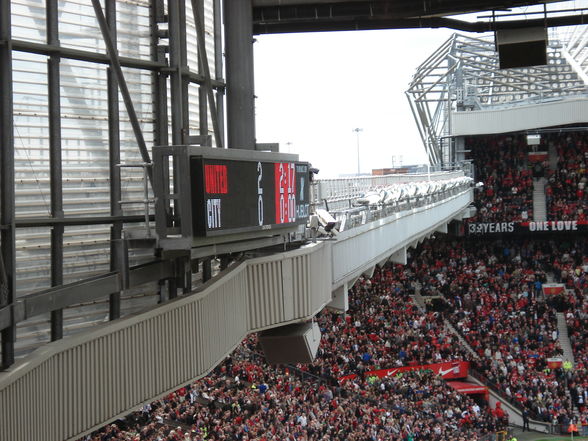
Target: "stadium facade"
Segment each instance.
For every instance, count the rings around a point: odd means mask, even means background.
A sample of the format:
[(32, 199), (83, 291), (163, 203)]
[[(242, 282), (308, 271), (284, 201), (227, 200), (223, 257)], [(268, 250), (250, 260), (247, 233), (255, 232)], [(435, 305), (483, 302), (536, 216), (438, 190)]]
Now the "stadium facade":
[(455, 34), (444, 43), (418, 67), (406, 93), (425, 148), (432, 164), (449, 163), (464, 158), (464, 136), (525, 131), (537, 133), (537, 129), (573, 124), (585, 123), (588, 119), (588, 29), (584, 26), (549, 29), (546, 65), (509, 69), (500, 69), (500, 61), (493, 36), (478, 36)]
[[(145, 200), (149, 200), (146, 212), (153, 214), (152, 190), (145, 186), (144, 151), (150, 152), (153, 145), (183, 144), (196, 137), (198, 142), (215, 146), (223, 143), (213, 131), (223, 120), (222, 96), (224, 92), (220, 7), (219, 0), (204, 0), (200, 13), (204, 24), (201, 30), (195, 24), (194, 2), (169, 2), (123, 1), (89, 2), (85, 1), (45, 2), (24, 0), (4, 2), (2, 13), (11, 16), (2, 32), (11, 36), (12, 70), (4, 71), (3, 88), (13, 99), (14, 166), (15, 248), (16, 296), (108, 273), (119, 265), (110, 257), (112, 244), (123, 237), (123, 223), (144, 227)], [(65, 336), (107, 319), (111, 312), (107, 296), (101, 300), (66, 310), (62, 325)], [(16, 355), (21, 356), (51, 338), (49, 314), (19, 324)], [(152, 284), (138, 291), (132, 290), (124, 294), (118, 307), (124, 315), (158, 302), (159, 286)], [(117, 51), (122, 78), (128, 93), (118, 92), (118, 78), (108, 55), (108, 31)], [(206, 82), (212, 86), (220, 104), (213, 113), (207, 103)], [(130, 265), (141, 263), (152, 253), (139, 250), (130, 252)], [(208, 79), (198, 50), (206, 50)], [(199, 30), (204, 36), (204, 46), (199, 48)], [(63, 218), (77, 218), (76, 222), (58, 222)], [(109, 28), (101, 27), (100, 14)]]

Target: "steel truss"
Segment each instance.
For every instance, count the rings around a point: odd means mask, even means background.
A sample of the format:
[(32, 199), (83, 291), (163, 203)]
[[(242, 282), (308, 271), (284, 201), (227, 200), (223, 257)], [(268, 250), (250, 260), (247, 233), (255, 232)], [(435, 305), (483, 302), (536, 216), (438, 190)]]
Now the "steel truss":
[[(179, 288), (189, 292), (194, 268), (189, 256), (163, 261), (154, 258), (149, 240), (125, 233), (129, 227), (145, 225), (140, 204), (153, 193), (144, 194), (142, 167), (150, 174), (152, 145), (187, 144), (224, 146), (224, 95), (221, 0), (111, 0), (21, 1), (0, 0), (0, 267), (1, 369), (7, 369), (16, 358), (47, 340), (57, 340), (96, 321), (113, 320), (147, 305), (175, 297)], [(200, 268), (203, 280), (211, 277), (211, 259), (204, 259)], [(132, 290), (152, 281), (148, 291)], [(129, 252), (129, 248), (148, 245), (144, 251)]]
[(583, 25), (571, 30), (551, 31), (547, 50), (548, 64), (544, 66), (500, 70), (493, 36), (478, 38), (455, 34), (418, 67), (406, 93), (423, 142), (432, 164), (448, 163), (455, 160), (451, 139), (450, 112), (488, 110), (541, 102), (549, 99), (575, 97), (588, 93), (588, 29)]

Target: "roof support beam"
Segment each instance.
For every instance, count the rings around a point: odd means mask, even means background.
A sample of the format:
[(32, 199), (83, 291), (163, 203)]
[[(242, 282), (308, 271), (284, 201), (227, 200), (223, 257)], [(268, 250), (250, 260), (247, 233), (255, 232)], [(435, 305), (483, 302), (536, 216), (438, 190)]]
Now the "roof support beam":
[(575, 15), (556, 17), (549, 17), (545, 19), (519, 20), (496, 22), (468, 22), (451, 18), (439, 17), (399, 18), (393, 18), (373, 16), (354, 16), (334, 17), (315, 19), (308, 18), (276, 19), (265, 19), (263, 17), (254, 19), (253, 34), (293, 33), (301, 32), (349, 31), (354, 30), (406, 29), (421, 28), (448, 28), (462, 31), (479, 33), (495, 31), (501, 29), (515, 29), (540, 26), (553, 27), (577, 25), (588, 23), (588, 15)]

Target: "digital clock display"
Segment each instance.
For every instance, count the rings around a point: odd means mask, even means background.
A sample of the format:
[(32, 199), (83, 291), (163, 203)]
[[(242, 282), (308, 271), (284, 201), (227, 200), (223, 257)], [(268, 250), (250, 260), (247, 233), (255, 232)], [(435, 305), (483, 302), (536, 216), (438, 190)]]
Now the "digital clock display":
[(197, 157), (192, 157), (190, 161), (192, 192), (192, 213), (194, 236), (209, 236), (258, 230), (268, 230), (278, 227), (306, 223), (309, 215), (309, 167), (307, 163), (297, 162), (273, 162), (215, 159)]

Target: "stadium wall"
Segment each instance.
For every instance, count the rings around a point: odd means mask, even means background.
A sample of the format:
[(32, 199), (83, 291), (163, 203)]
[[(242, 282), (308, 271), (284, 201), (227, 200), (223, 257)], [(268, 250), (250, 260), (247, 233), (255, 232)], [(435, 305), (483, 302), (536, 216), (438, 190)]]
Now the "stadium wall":
[(588, 97), (573, 99), (557, 99), (557, 101), (545, 101), (531, 105), (512, 107), (505, 107), (497, 109), (466, 112), (451, 112), (451, 136), (481, 135), (513, 132), (537, 128), (583, 123), (588, 121)]

